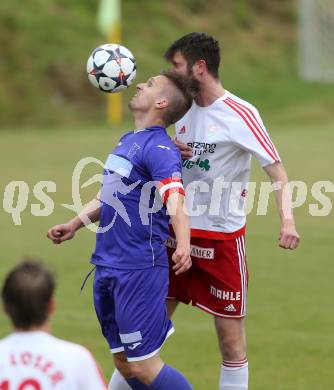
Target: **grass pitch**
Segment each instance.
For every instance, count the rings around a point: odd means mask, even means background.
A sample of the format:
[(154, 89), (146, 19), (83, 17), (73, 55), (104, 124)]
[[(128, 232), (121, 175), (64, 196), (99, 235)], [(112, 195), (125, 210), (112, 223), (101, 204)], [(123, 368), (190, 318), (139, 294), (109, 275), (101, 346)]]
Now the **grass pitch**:
[[(329, 123), (319, 128), (306, 124), (291, 128), (274, 126), (271, 133), (287, 168), (291, 180), (301, 180), (308, 184), (308, 195), (306, 204), (295, 211), (298, 229), (302, 239), (300, 248), (294, 252), (285, 251), (277, 247), (279, 224), (273, 198), (267, 216), (256, 216), (255, 209), (248, 218), (248, 231), (247, 240), (250, 281), (247, 327), (250, 374), (250, 390), (325, 390), (334, 388), (332, 361), (334, 342), (334, 319), (332, 298), (334, 294), (333, 237), (333, 211), (326, 217), (310, 217), (307, 205), (315, 202), (310, 193), (310, 187), (315, 181), (324, 180), (334, 181), (332, 146), (334, 142), (333, 123)], [(84, 291), (80, 295), (80, 287), (83, 279), (90, 268), (88, 261), (94, 246), (94, 234), (86, 229), (79, 232), (75, 239), (60, 246), (54, 246), (46, 238), (47, 229), (56, 223), (63, 223), (73, 216), (72, 212), (62, 207), (61, 203), (71, 203), (71, 178), (74, 167), (78, 160), (87, 156), (93, 156), (103, 161), (121, 133), (105, 128), (77, 128), (52, 131), (32, 131), (2, 132), (0, 161), (3, 168), (0, 180), (1, 198), (7, 184), (13, 180), (25, 180), (30, 188), (27, 209), (21, 214), (22, 226), (14, 226), (11, 216), (0, 209), (1, 248), (0, 281), (14, 264), (24, 256), (36, 256), (43, 259), (58, 274), (57, 311), (52, 322), (55, 335), (83, 344), (94, 353), (108, 379), (113, 369), (111, 356), (99, 329), (92, 303), (92, 279), (88, 282)], [(191, 381), (198, 390), (216, 390), (220, 360), (212, 318), (207, 314), (195, 308), (182, 306), (178, 309), (174, 319), (177, 332), (167, 342), (162, 354), (165, 360), (182, 371)], [(54, 212), (48, 217), (31, 216), (30, 207), (32, 203), (38, 203), (33, 194), (33, 187), (39, 180), (52, 180), (57, 184), (56, 192), (49, 194), (54, 201)], [(0, 317), (0, 337), (6, 336), (11, 327), (1, 312)], [(255, 162), (252, 180), (268, 180)], [(97, 184), (83, 190), (86, 202), (97, 190)], [(82, 180), (100, 171), (99, 166), (89, 166)], [(334, 203), (334, 193), (329, 196)]]

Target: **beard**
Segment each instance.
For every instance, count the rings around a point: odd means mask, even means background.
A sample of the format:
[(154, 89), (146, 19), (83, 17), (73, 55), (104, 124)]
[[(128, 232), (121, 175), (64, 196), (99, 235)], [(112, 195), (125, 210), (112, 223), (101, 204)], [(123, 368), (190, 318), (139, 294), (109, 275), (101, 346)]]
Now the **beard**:
[(190, 87), (191, 88), (193, 97), (194, 99), (200, 90), (200, 85), (198, 80), (195, 76), (192, 69), (188, 66), (187, 72), (186, 76), (189, 81)]

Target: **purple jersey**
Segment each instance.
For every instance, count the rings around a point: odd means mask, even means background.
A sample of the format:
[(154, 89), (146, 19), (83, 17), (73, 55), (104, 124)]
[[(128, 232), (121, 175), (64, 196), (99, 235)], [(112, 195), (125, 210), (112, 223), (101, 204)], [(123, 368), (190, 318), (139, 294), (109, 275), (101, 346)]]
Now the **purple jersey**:
[[(153, 126), (142, 130), (126, 133), (108, 157), (105, 164), (103, 184), (101, 190), (100, 226), (96, 241), (96, 247), (91, 259), (92, 264), (100, 266), (131, 270), (147, 268), (158, 265), (168, 267), (168, 262), (164, 242), (168, 236), (168, 224), (169, 218), (166, 212), (166, 208), (162, 203), (171, 191), (183, 192), (181, 180), (181, 159), (179, 151), (172, 141), (163, 127)], [(160, 195), (156, 192), (158, 188)]]

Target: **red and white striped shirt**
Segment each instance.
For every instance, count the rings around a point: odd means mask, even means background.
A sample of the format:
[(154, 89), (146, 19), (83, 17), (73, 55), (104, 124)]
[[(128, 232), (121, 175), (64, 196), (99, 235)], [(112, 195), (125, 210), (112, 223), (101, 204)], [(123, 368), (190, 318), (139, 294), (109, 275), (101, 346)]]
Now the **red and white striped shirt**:
[(226, 91), (224, 96), (213, 102), (210, 106), (204, 107), (198, 106), (195, 102), (186, 114), (176, 125), (176, 137), (193, 149), (193, 157), (183, 161), (183, 180), (186, 193), (186, 200), (190, 216), (193, 237), (202, 237), (216, 239), (222, 239), (235, 238), (243, 234), (246, 221), (245, 204), (251, 165), (251, 156), (254, 155), (263, 167), (280, 161), (277, 151), (271, 140), (256, 108), (249, 103)]

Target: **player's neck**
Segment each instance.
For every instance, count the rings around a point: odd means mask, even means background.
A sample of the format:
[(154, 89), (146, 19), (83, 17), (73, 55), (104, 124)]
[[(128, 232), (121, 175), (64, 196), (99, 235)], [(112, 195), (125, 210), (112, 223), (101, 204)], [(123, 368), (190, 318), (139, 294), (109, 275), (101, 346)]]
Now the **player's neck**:
[(144, 113), (134, 113), (134, 119), (135, 129), (138, 130), (154, 126), (160, 126), (165, 127), (165, 124), (161, 118), (155, 116), (151, 116)]
[(49, 321), (48, 321), (43, 324), (39, 326), (34, 326), (28, 329), (23, 329), (15, 327), (14, 330), (16, 332), (26, 332), (24, 333), (33, 332), (40, 332), (51, 333), (51, 327)]
[(219, 80), (217, 80), (213, 78), (208, 78), (210, 79), (205, 80), (205, 83), (201, 83), (199, 92), (196, 97), (195, 100), (196, 104), (200, 106), (205, 107), (210, 105), (219, 98), (223, 96), (225, 94), (225, 90)]

